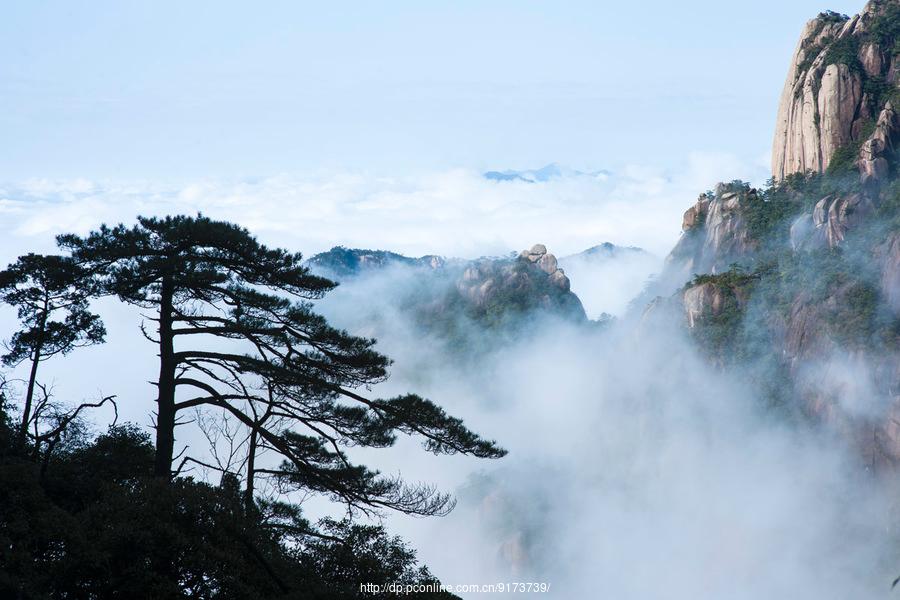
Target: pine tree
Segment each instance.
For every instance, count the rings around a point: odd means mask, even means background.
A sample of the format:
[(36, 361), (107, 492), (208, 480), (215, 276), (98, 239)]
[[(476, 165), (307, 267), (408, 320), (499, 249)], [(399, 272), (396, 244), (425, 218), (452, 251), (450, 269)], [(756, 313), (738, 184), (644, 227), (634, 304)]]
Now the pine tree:
[(390, 360), (373, 349), (375, 341), (334, 328), (313, 311), (312, 301), (321, 298), (337, 284), (312, 274), (302, 263), (302, 255), (265, 247), (241, 227), (199, 216), (195, 217), (140, 218), (133, 228), (104, 226), (85, 237), (64, 234), (57, 240), (92, 275), (101, 293), (116, 295), (123, 301), (154, 312), (159, 358), (157, 391), (155, 475), (172, 477), (176, 427), (180, 412), (198, 407), (223, 411), (247, 427), (259, 447), (276, 451), (284, 460), (280, 466), (266, 469), (251, 464), (247, 477), (251, 497), (254, 472), (276, 477), (282, 484), (324, 494), (353, 508), (368, 510), (384, 507), (417, 514), (438, 514), (450, 507), (450, 499), (428, 487), (408, 485), (348, 460), (346, 446), (389, 447), (400, 433), (420, 436), (429, 452), (460, 453), (496, 459), (506, 453), (493, 442), (481, 438), (429, 400), (410, 394), (388, 399), (368, 398), (361, 390), (385, 380)]
[(99, 317), (88, 310), (89, 291), (87, 287), (88, 281), (83, 270), (70, 258), (65, 256), (28, 254), (21, 257), (0, 274), (0, 300), (17, 308), (22, 329), (14, 333), (7, 345), (8, 352), (1, 357), (5, 366), (16, 366), (28, 360), (30, 367), (18, 435), (21, 442), (25, 441), (32, 418), (32, 408), (40, 363), (58, 354), (66, 354), (78, 347), (104, 342), (105, 329)]

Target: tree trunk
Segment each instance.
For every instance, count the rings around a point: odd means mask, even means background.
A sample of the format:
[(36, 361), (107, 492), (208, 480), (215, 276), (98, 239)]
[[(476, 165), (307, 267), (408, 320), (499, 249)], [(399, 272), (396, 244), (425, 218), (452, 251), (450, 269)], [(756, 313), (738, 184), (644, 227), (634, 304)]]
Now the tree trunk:
[(258, 441), (258, 435), (255, 423), (249, 438), (246, 485), (244, 496), (245, 510), (248, 515), (254, 509), (255, 463)]
[(160, 369), (157, 387), (158, 387), (156, 436), (155, 475), (159, 477), (170, 478), (174, 449), (175, 409), (175, 375), (176, 365), (174, 355), (173, 330), (173, 308), (174, 286), (171, 275), (164, 275), (161, 284), (159, 319), (159, 347)]
[(36, 384), (36, 379), (43, 346), (44, 336), (49, 308), (49, 302), (45, 297), (44, 304), (44, 310), (40, 318), (39, 329), (41, 332), (41, 336), (34, 348), (28, 383), (22, 415), (21, 425), (19, 433), (20, 442), (24, 445), (27, 435)]
[(20, 440), (23, 444), (27, 437), (27, 433), (30, 419), (36, 382), (36, 378), (40, 359), (40, 345), (34, 351), (29, 377), (22, 415), (21, 424), (19, 434)]

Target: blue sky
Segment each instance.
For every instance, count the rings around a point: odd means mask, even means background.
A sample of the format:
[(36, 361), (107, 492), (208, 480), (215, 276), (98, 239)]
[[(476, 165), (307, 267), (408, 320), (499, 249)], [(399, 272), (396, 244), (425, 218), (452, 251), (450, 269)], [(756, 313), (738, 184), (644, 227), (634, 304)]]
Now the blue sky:
[(826, 8), (853, 14), (862, 8), (863, 1), (764, 0), (751, 4), (716, 1), (558, 2), (459, 0), (452, 2), (25, 2), (4, 4), (0, 30), (0, 181), (74, 177), (156, 181), (196, 177), (247, 177), (330, 169), (370, 169), (397, 174), (448, 168), (529, 168), (555, 161), (582, 169), (614, 169), (637, 163), (671, 169), (690, 152), (728, 152), (745, 161), (760, 163), (768, 153), (777, 101), (790, 54), (805, 21)]

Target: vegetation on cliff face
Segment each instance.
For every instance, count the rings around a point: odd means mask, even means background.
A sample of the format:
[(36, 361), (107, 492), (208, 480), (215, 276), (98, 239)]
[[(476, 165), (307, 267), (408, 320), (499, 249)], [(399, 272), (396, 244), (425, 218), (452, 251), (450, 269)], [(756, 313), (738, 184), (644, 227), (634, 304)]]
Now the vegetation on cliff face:
[(729, 270), (718, 274), (698, 274), (684, 286), (684, 292), (691, 290), (699, 290), (707, 297), (699, 299), (700, 304), (696, 307), (699, 313), (692, 323), (691, 334), (704, 352), (718, 362), (731, 364), (747, 360), (749, 349), (742, 323), (744, 315), (744, 306), (759, 276), (755, 274), (749, 274), (738, 265), (733, 265)]
[(894, 55), (900, 54), (900, 45), (895, 44), (900, 36), (900, 5), (888, 2), (883, 4), (877, 12), (875, 17), (868, 26), (868, 38), (880, 44), (887, 49)]
[[(712, 282), (731, 298), (738, 289), (745, 298), (747, 308), (756, 302), (775, 309), (775, 315), (788, 318), (792, 305), (801, 297), (804, 303), (828, 305), (820, 323), (824, 333), (842, 344), (861, 347), (878, 340), (888, 340), (896, 324), (885, 306), (884, 294), (877, 284), (880, 273), (870, 257), (873, 248), (887, 233), (900, 227), (900, 202), (895, 181), (878, 192), (877, 213), (863, 225), (850, 231), (841, 245), (830, 248), (823, 242), (811, 247), (792, 248), (791, 227), (801, 215), (812, 211), (821, 198), (859, 193), (861, 189), (858, 178), (811, 174), (795, 174), (778, 183), (773, 182), (758, 194), (759, 200), (741, 204), (747, 230), (758, 245), (724, 273), (697, 273), (685, 289)], [(715, 319), (721, 328), (728, 329), (740, 323), (742, 314), (748, 311), (731, 302), (728, 309)]]

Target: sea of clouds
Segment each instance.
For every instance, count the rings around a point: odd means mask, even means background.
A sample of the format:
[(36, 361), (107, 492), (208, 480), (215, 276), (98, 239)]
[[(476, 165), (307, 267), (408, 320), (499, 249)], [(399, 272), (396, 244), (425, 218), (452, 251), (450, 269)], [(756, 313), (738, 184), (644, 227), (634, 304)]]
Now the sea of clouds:
[(0, 184), (0, 229), (5, 234), (0, 249), (4, 258), (52, 243), (52, 235), (65, 231), (86, 232), (101, 223), (133, 222), (135, 216), (202, 212), (208, 216), (238, 222), (266, 240), (310, 255), (338, 245), (391, 250), (410, 255), (435, 254), (472, 258), (483, 255), (502, 254), (543, 242), (559, 256), (575, 253), (602, 242), (639, 246), (658, 256), (668, 252), (680, 232), (680, 216), (697, 196), (720, 180), (754, 177), (758, 183), (766, 176), (760, 168), (724, 154), (693, 153), (677, 169), (668, 171), (642, 166), (626, 167), (612, 175), (565, 177), (539, 183), (490, 181), (474, 170), (459, 169), (402, 176), (357, 172), (285, 175), (239, 180), (200, 180), (172, 183), (42, 179)]

